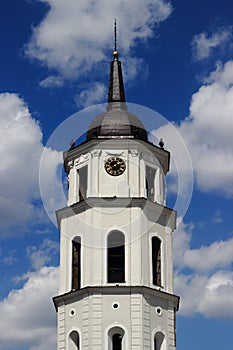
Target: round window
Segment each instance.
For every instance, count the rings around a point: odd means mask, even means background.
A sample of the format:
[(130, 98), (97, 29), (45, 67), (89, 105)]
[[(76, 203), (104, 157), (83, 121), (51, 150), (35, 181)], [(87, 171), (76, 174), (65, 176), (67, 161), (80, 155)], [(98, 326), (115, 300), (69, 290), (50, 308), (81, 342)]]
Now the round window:
[(155, 310), (157, 315), (160, 316), (162, 315), (162, 308), (158, 306), (157, 306)]
[(120, 306), (119, 303), (115, 302), (112, 304), (112, 308), (115, 310), (117, 310), (119, 307)]
[(75, 309), (71, 309), (69, 313), (70, 317), (74, 317), (75, 315)]

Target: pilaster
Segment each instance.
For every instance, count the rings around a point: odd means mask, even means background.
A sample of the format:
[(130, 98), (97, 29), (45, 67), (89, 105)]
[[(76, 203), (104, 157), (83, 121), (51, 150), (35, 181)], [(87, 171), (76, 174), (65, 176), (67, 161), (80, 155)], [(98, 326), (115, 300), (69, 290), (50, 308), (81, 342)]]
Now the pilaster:
[(174, 313), (174, 304), (172, 301), (168, 301), (168, 346), (169, 350), (171, 350), (175, 349), (175, 330)]
[(141, 350), (142, 329), (141, 318), (142, 320), (141, 295), (137, 295), (131, 294), (131, 300), (130, 298), (131, 304), (131, 339), (132, 349), (135, 350)]
[(144, 340), (143, 349), (146, 350), (150, 350), (151, 348), (151, 340), (150, 321), (150, 298), (148, 294), (146, 293), (144, 294), (143, 303), (143, 333), (144, 337), (143, 342)]
[(95, 350), (103, 350), (102, 328), (102, 294), (100, 293), (96, 293), (92, 298), (92, 341), (93, 341), (92, 345), (92, 349)]
[(66, 315), (66, 310), (65, 305), (64, 303), (60, 305), (58, 309), (58, 350), (62, 350), (66, 349), (66, 321), (65, 323)]
[(89, 327), (90, 323), (89, 312), (89, 304), (90, 302), (88, 293), (87, 293), (83, 295), (82, 305), (83, 303), (83, 316), (82, 314), (83, 320), (83, 330), (82, 339), (83, 349), (90, 349), (90, 340)]

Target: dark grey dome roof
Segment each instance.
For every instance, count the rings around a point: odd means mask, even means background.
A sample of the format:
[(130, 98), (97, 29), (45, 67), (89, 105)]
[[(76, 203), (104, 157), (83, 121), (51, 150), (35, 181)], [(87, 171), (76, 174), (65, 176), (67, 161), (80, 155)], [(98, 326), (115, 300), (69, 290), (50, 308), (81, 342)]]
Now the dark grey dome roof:
[(87, 141), (94, 138), (133, 138), (140, 139), (147, 142), (147, 133), (143, 124), (136, 115), (130, 113), (124, 108), (112, 108), (103, 113), (99, 115), (94, 119), (90, 125), (88, 130), (86, 139)]
[(147, 134), (144, 126), (137, 116), (127, 111), (127, 105), (126, 107), (124, 88), (123, 79), (121, 67), (121, 63), (118, 58), (119, 54), (116, 50), (113, 53), (113, 60), (110, 66), (110, 75), (108, 93), (108, 104), (106, 112), (99, 115), (93, 120), (89, 127), (87, 134), (86, 141), (90, 140), (94, 138), (134, 138), (143, 140), (147, 142)]

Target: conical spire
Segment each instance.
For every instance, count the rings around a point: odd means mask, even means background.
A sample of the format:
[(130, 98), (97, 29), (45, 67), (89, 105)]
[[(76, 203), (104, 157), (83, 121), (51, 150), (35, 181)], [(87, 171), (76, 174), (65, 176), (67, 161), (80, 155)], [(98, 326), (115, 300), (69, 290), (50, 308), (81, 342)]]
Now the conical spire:
[(137, 116), (127, 111), (127, 109), (125, 97), (123, 80), (121, 67), (121, 63), (118, 58), (119, 54), (117, 50), (116, 39), (116, 21), (115, 19), (114, 28), (114, 34), (115, 42), (113, 54), (113, 60), (110, 66), (110, 76), (108, 92), (108, 104), (106, 110), (106, 112), (99, 115), (93, 120), (89, 127), (86, 138), (87, 141), (100, 138), (103, 139), (117, 138), (124, 139), (138, 139), (148, 142), (147, 133), (143, 124)]
[(111, 62), (110, 69), (109, 89), (108, 90), (108, 109), (112, 109), (114, 106), (114, 104), (111, 108), (112, 103), (116, 102), (125, 103), (125, 98), (124, 87), (123, 78), (122, 74), (121, 63), (118, 58), (119, 54), (117, 50), (117, 39), (116, 24), (116, 20), (115, 18), (114, 27), (114, 44), (113, 61)]

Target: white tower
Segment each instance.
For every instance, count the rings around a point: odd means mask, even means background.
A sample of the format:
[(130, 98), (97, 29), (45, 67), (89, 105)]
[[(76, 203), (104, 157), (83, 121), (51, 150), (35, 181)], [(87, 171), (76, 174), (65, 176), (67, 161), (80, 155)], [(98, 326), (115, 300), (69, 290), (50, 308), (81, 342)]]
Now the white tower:
[(133, 350), (168, 350), (176, 349), (176, 311), (178, 310), (179, 298), (173, 294), (172, 234), (176, 224), (176, 213), (165, 206), (164, 178), (169, 169), (169, 152), (163, 149), (162, 143), (159, 148), (148, 141), (146, 131), (140, 120), (128, 111), (126, 106), (121, 67), (116, 49), (111, 64), (107, 112), (96, 117), (89, 128), (85, 142), (64, 152), (64, 165), (69, 178), (68, 206), (57, 211), (58, 226), (61, 232), (60, 247), (60, 283), (58, 296), (54, 297), (54, 302), (58, 315), (58, 349)]

